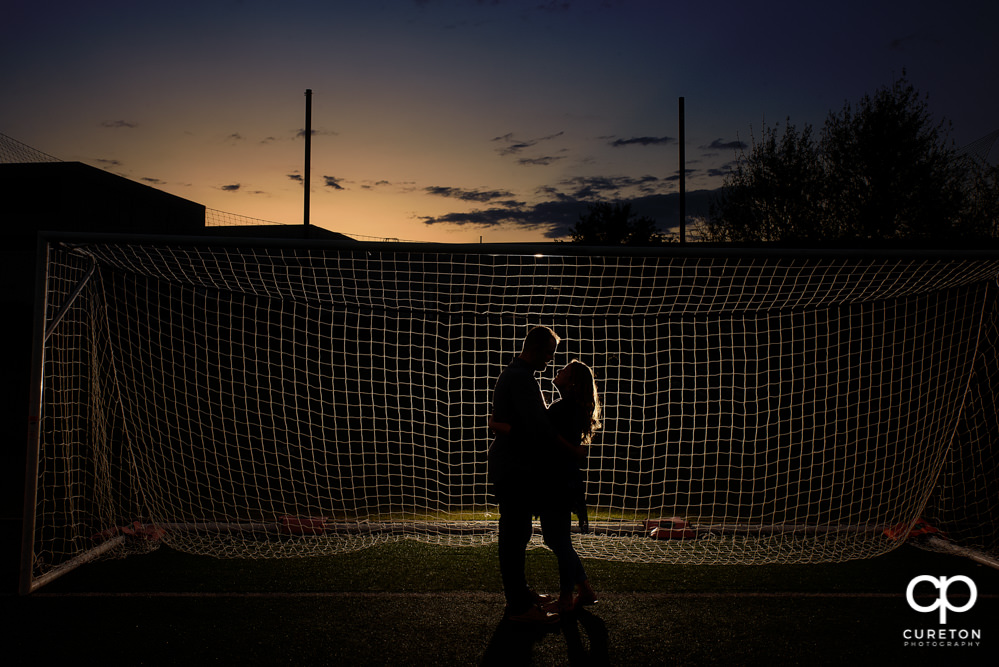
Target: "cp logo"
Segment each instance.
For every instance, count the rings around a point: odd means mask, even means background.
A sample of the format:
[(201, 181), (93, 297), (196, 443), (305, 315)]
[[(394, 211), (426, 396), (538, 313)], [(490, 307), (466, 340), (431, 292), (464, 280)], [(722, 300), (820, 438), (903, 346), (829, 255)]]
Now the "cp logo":
[[(927, 575), (920, 575), (911, 580), (907, 588), (906, 595), (907, 601), (910, 607), (919, 612), (927, 613), (939, 608), (939, 616), (941, 625), (946, 623), (946, 614), (948, 609), (955, 612), (964, 612), (970, 609), (975, 603), (977, 599), (977, 587), (969, 577), (962, 575), (951, 577), (942, 576), (938, 578)], [(939, 590), (939, 598), (931, 604), (926, 606), (919, 605), (914, 598), (914, 591), (917, 585), (922, 582), (928, 582)], [(948, 596), (948, 588), (954, 581), (960, 581), (966, 584), (970, 592), (970, 597), (966, 604), (960, 607), (953, 606), (950, 602)]]

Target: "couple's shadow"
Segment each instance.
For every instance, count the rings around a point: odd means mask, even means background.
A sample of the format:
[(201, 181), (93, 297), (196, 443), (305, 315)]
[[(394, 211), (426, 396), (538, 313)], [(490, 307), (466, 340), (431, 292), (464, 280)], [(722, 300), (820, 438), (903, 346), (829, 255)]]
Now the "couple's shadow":
[(558, 624), (546, 626), (518, 623), (505, 619), (501, 620), (490, 641), (482, 661), (482, 665), (532, 665), (535, 645), (549, 635), (560, 634), (565, 638), (569, 665), (609, 665), (607, 628), (602, 619), (584, 608), (573, 613), (562, 615)]

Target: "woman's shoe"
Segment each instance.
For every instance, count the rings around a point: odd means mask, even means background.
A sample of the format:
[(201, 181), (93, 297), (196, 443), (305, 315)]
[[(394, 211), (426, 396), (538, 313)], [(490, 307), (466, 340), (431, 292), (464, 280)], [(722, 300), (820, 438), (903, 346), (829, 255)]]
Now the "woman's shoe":
[(529, 590), (530, 597), (538, 607), (547, 612), (555, 612), (557, 609), (557, 603), (554, 597), (544, 594), (539, 594), (533, 590)]
[(506, 613), (506, 619), (513, 622), (518, 623), (541, 625), (551, 625), (559, 622), (559, 614), (545, 611), (536, 605), (532, 604), (528, 609), (520, 613), (514, 614)]

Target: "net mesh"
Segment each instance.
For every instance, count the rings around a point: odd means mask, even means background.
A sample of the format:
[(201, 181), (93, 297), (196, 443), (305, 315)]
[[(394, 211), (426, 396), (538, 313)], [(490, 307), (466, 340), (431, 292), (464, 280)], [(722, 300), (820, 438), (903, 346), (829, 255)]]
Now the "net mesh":
[(455, 545), (478, 545), (496, 541), (496, 507), (487, 480), (488, 418), (496, 376), (517, 353), (530, 325), (550, 325), (563, 338), (553, 368), (539, 380), (548, 401), (555, 399), (550, 378), (562, 363), (578, 357), (594, 368), (604, 404), (604, 426), (589, 448), (585, 479), (592, 531), (572, 537), (581, 556), (650, 562), (729, 563), (823, 562), (875, 556), (897, 547), (924, 513), (955, 540), (996, 552), (996, 289), (999, 260), (993, 257), (878, 256), (794, 253), (720, 254), (686, 251), (620, 255), (534, 254), (516, 250), (394, 244), (233, 245), (95, 241), (50, 245), (34, 558), (35, 578), (80, 559), (169, 545), (184, 551), (231, 557), (262, 557), (336, 553), (405, 538)]
[(15, 163), (60, 162), (58, 158), (54, 157), (20, 142), (0, 132), (0, 164)]

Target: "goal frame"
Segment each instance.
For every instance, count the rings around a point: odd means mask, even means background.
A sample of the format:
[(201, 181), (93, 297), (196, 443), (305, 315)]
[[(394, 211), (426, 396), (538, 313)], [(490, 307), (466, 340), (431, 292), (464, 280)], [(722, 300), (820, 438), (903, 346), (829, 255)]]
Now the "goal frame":
[(35, 292), (30, 372), (28, 430), (19, 593), (27, 594), (83, 564), (99, 557), (119, 540), (120, 536), (96, 546), (58, 566), (38, 579), (32, 579), (32, 568), (41, 438), (38, 426), (42, 408), (46, 340), (60, 317), (81, 292), (93, 273), (93, 269), (82, 278), (52, 323), (46, 326), (46, 314), (48, 307), (49, 249), (52, 244), (107, 243), (161, 244), (222, 248), (262, 248), (283, 250), (335, 251), (339, 250), (420, 253), (488, 254), (492, 255), (638, 256), (692, 259), (704, 258), (723, 259), (799, 258), (818, 259), (844, 258), (857, 259), (999, 259), (999, 249), (987, 248), (966, 249), (962, 248), (839, 248), (735, 247), (727, 245), (670, 245), (652, 248), (585, 246), (566, 244), (455, 244), (318, 240), (193, 236), (56, 233), (42, 232), (38, 238), (35, 273)]

